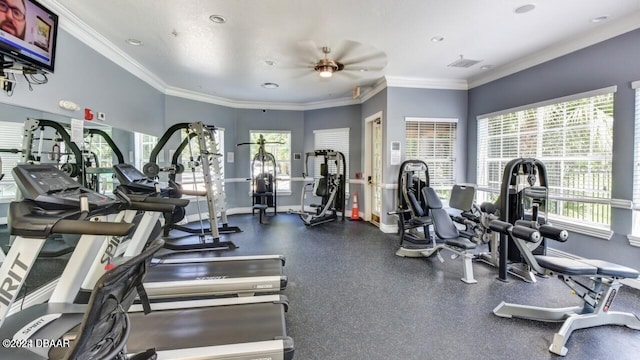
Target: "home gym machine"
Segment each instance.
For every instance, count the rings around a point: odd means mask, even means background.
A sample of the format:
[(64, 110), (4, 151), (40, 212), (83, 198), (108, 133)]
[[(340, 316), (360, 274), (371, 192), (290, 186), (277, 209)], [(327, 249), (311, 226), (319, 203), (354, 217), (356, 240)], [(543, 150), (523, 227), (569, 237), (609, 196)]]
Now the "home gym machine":
[[(289, 213), (298, 214), (306, 226), (313, 226), (338, 219), (338, 212), (341, 212), (341, 220), (344, 221), (345, 217), (345, 183), (346, 161), (343, 153), (331, 150), (314, 150), (316, 151), (306, 153), (304, 167), (303, 177), (308, 176), (308, 165), (309, 159), (314, 159), (318, 158), (322, 159), (320, 166), (320, 178), (316, 181), (309, 182), (304, 185), (301, 195), (301, 206), (300, 211), (289, 210)], [(305, 199), (312, 196), (320, 197), (321, 203), (308, 205), (316, 211), (305, 211)], [(334, 173), (330, 173), (330, 168), (336, 169)]]
[[(403, 248), (406, 242), (422, 245), (430, 243), (429, 236), (429, 227), (432, 223), (431, 219), (425, 211), (425, 203), (422, 193), (422, 189), (429, 186), (430, 177), (427, 164), (421, 160), (406, 160), (400, 166), (398, 178), (397, 200), (398, 206), (397, 210), (388, 212), (388, 215), (397, 215), (398, 223), (398, 232), (400, 236), (400, 247)], [(417, 230), (420, 228), (424, 229), (422, 233)]]
[[(547, 208), (549, 203), (548, 194), (548, 184), (545, 166), (541, 161), (533, 158), (516, 158), (506, 164), (503, 173), (500, 195), (498, 201), (498, 209), (494, 211), (495, 215), (499, 220), (508, 224), (526, 226), (539, 231), (541, 236), (533, 241), (515, 241), (505, 233), (501, 227), (495, 228), (496, 220), (489, 223), (489, 228), (499, 233), (499, 244), (492, 243), (493, 251), (498, 247), (498, 279), (506, 282), (508, 273), (528, 282), (536, 282), (536, 274), (544, 276), (544, 271), (540, 268), (535, 259), (535, 255), (546, 255), (546, 238), (564, 242), (569, 237), (566, 230), (556, 228), (548, 224)], [(485, 204), (481, 206), (486, 210), (489, 206)]]
[[(548, 205), (548, 193), (546, 171), (542, 162), (532, 158), (519, 158), (511, 161), (505, 166), (500, 201), (501, 210), (500, 219), (490, 222), (491, 229), (501, 235), (499, 254), (508, 254), (500, 257), (499, 279), (504, 281), (508, 272), (535, 281), (534, 273), (544, 276), (556, 275), (585, 303), (581, 306), (550, 308), (501, 302), (492, 312), (499, 317), (524, 319), (547, 322), (563, 322), (562, 328), (554, 336), (548, 351), (561, 356), (566, 355), (568, 350), (565, 346), (572, 332), (576, 330), (606, 325), (617, 325), (640, 330), (640, 318), (631, 312), (610, 311), (613, 302), (622, 285), (621, 280), (627, 278), (636, 279), (640, 274), (637, 270), (606, 261), (591, 259), (572, 259), (548, 256), (544, 255), (544, 238), (565, 242), (569, 234), (564, 230), (548, 225), (545, 212)], [(539, 232), (538, 236), (527, 239), (514, 237), (515, 227), (522, 227)], [(518, 262), (522, 265), (521, 272), (515, 273), (512, 266), (507, 260)]]
[(267, 152), (265, 148), (265, 144), (284, 144), (281, 142), (267, 142), (261, 133), (256, 142), (250, 142), (240, 143), (235, 146), (255, 144), (259, 146), (257, 152), (254, 156), (251, 163), (251, 177), (252, 203), (252, 215), (257, 209), (259, 212), (259, 221), (263, 224), (263, 215), (266, 215), (267, 208), (273, 208), (273, 215), (277, 215), (277, 165), (275, 157), (272, 153)]
[[(149, 162), (143, 166), (143, 173), (150, 178), (156, 178), (161, 171), (169, 172), (169, 183), (177, 188), (182, 195), (191, 195), (205, 198), (207, 203), (209, 227), (205, 226), (199, 201), (196, 201), (199, 223), (199, 227), (192, 227), (176, 224), (183, 219), (185, 214), (184, 209), (173, 218), (164, 228), (165, 242), (165, 247), (172, 250), (206, 249), (234, 249), (238, 247), (231, 241), (220, 241), (220, 234), (240, 232), (240, 228), (228, 225), (224, 188), (224, 179), (221, 169), (221, 156), (219, 146), (215, 139), (216, 127), (198, 122), (192, 123), (179, 123), (172, 126), (165, 132), (151, 152)], [(184, 172), (185, 168), (179, 161), (182, 153), (186, 148), (189, 152), (189, 158), (188, 165), (195, 179), (197, 170), (201, 170), (204, 184), (204, 190), (189, 190), (175, 183), (175, 175)], [(182, 132), (186, 135), (176, 150), (173, 154), (170, 167), (160, 168), (157, 162), (158, 156), (174, 134)], [(171, 229), (198, 236), (199, 242), (189, 242), (182, 238), (167, 238)], [(199, 153), (194, 155), (196, 145)], [(218, 216), (222, 224), (218, 226)], [(192, 139), (196, 140), (196, 144), (192, 144)]]

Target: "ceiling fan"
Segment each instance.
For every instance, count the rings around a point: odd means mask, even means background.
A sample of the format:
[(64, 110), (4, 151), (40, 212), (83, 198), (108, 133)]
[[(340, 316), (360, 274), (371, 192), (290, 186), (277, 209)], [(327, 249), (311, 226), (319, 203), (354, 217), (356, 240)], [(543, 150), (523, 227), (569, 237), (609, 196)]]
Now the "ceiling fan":
[(340, 72), (350, 77), (355, 78), (353, 72), (357, 72), (362, 73), (370, 71), (381, 71), (386, 65), (386, 54), (372, 46), (364, 45), (354, 41), (346, 40), (341, 42), (333, 49), (328, 46), (317, 47), (313, 41), (305, 41), (304, 44), (308, 52), (307, 58), (315, 57), (317, 59), (319, 55), (318, 50), (321, 50), (322, 56), (319, 60), (312, 62), (311, 67), (323, 78), (330, 78), (336, 73)]
[(324, 54), (324, 58), (320, 60), (315, 64), (314, 69), (322, 77), (327, 78), (332, 77), (333, 73), (344, 69), (344, 64), (334, 60), (328, 58), (328, 56), (331, 51), (329, 47), (325, 46), (321, 48)]

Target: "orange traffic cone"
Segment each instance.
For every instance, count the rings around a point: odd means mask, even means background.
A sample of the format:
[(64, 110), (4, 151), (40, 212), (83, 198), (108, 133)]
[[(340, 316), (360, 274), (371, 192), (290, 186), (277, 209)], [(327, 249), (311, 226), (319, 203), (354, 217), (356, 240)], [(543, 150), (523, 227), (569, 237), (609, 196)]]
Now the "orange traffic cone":
[(360, 220), (359, 215), (358, 205), (357, 196), (357, 192), (354, 192), (353, 197), (352, 207), (351, 212), (351, 216), (350, 220), (355, 221)]

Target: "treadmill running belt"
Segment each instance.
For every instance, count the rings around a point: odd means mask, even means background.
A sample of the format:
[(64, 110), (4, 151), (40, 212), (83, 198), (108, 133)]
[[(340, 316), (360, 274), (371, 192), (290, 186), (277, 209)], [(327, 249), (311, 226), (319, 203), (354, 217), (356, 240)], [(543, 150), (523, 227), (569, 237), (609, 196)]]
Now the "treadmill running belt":
[(144, 283), (148, 283), (170, 281), (191, 280), (195, 280), (199, 278), (218, 277), (234, 278), (268, 276), (278, 276), (282, 275), (282, 263), (280, 259), (260, 259), (262, 260), (239, 261), (222, 261), (195, 263), (169, 264), (159, 264), (150, 266)]
[(138, 353), (154, 346), (157, 351), (224, 345), (273, 340), (279, 336), (287, 336), (284, 321), (284, 306), (272, 303), (259, 303), (257, 304), (224, 306), (179, 310), (155, 310), (147, 315), (141, 313), (129, 313), (132, 330), (127, 343), (127, 351), (131, 353)]

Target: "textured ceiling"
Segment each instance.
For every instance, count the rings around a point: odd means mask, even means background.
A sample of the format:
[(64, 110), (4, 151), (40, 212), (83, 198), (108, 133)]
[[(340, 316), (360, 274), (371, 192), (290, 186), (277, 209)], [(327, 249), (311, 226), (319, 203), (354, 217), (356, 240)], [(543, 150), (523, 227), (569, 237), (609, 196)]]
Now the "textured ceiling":
[[(351, 99), (354, 87), (360, 86), (363, 94), (384, 77), (390, 85), (394, 83), (420, 87), (465, 88), (479, 84), (633, 29), (640, 26), (640, 0), (537, 0), (535, 10), (519, 15), (514, 10), (528, 2), (509, 0), (270, 0), (192, 0), (188, 1), (162, 0), (40, 0), (61, 14), (63, 27), (71, 23), (94, 30), (139, 67), (152, 74), (167, 88), (240, 102), (279, 104), (304, 104)], [(345, 70), (326, 80), (313, 71), (313, 64), (322, 58), (321, 46), (331, 46), (329, 57), (336, 56), (345, 63)], [(461, 57), (481, 61), (467, 69), (446, 66)], [(224, 24), (214, 24), (208, 17), (214, 14), (223, 15), (228, 21)], [(136, 47), (126, 44), (129, 37), (140, 40), (145, 44)], [(278, 83), (277, 89), (266, 89), (260, 86), (264, 82)], [(597, 16), (608, 16), (605, 21), (591, 22)], [(445, 38), (440, 42), (430, 41), (437, 36)]]

